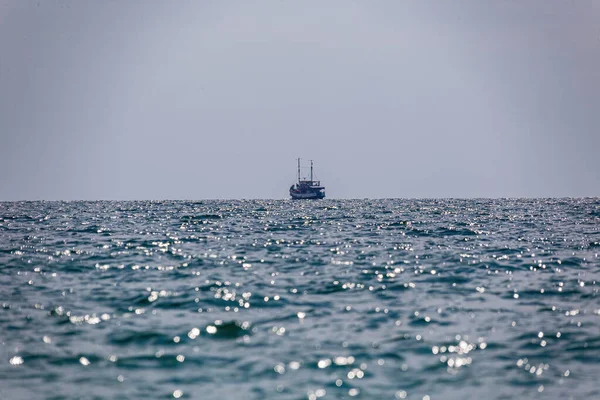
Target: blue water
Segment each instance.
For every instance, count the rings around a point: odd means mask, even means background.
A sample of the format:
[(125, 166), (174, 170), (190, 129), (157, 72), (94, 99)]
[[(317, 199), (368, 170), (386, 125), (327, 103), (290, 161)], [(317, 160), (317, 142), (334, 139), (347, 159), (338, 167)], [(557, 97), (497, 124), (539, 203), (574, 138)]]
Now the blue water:
[(13, 202), (0, 204), (0, 399), (120, 398), (269, 399), (513, 399), (600, 399), (600, 284), (600, 199), (596, 199), (474, 200), (327, 200), (310, 202), (266, 201)]

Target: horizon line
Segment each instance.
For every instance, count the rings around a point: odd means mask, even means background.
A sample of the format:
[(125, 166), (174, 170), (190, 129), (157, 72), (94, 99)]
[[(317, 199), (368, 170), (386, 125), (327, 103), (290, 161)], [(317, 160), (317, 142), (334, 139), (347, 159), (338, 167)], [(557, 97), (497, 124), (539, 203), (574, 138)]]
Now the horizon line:
[[(33, 199), (5, 200), (0, 199), (0, 203), (38, 202), (165, 202), (169, 201), (186, 202), (211, 201), (285, 201), (304, 202), (301, 200), (296, 200), (289, 198), (212, 198), (188, 199), (162, 198), (164, 199)], [(311, 200), (321, 201), (338, 200), (519, 200), (554, 199), (558, 200), (563, 199), (600, 199), (600, 196), (529, 196), (507, 197), (489, 197), (485, 196), (471, 197), (456, 197), (450, 196), (448, 197), (346, 197), (318, 199), (307, 199), (306, 201), (311, 202)]]

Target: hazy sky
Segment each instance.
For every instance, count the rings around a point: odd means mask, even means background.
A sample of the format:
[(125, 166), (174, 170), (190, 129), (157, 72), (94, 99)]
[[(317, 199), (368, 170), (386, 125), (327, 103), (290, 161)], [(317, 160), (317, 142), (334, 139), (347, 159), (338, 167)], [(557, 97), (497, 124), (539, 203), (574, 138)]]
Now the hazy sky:
[(146, 199), (285, 198), (296, 176), (296, 158), (314, 159), (317, 176), (326, 185), (328, 198), (600, 196), (600, 1), (596, 0), (310, 1), (288, 0), (266, 1), (0, 0), (0, 200), (35, 199)]

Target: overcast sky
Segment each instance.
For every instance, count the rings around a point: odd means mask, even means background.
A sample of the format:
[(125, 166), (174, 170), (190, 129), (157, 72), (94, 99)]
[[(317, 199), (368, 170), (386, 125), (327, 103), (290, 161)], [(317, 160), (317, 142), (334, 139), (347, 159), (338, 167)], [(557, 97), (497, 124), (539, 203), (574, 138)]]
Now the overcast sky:
[(328, 1), (88, 0), (0, 0), (0, 200), (39, 199), (141, 199), (284, 198), (296, 177), (296, 158), (312, 159), (329, 198), (434, 197), (509, 197), (600, 196), (600, 0), (584, 0)]

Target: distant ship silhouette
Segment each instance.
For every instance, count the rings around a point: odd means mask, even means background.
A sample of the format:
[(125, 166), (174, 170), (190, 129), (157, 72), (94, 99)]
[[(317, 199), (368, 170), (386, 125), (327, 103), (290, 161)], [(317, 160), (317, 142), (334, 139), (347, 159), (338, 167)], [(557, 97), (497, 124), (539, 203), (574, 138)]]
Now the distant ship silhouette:
[(313, 181), (313, 162), (311, 159), (310, 174), (310, 180), (305, 179), (307, 178), (302, 179), (300, 170), (301, 170), (300, 158), (298, 158), (298, 182), (290, 187), (289, 192), (292, 199), (321, 199), (325, 198), (325, 187), (321, 185), (320, 181)]

